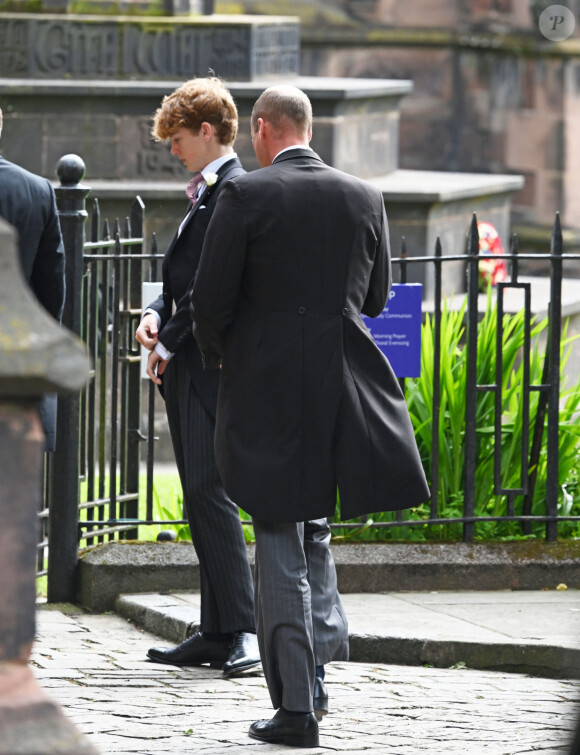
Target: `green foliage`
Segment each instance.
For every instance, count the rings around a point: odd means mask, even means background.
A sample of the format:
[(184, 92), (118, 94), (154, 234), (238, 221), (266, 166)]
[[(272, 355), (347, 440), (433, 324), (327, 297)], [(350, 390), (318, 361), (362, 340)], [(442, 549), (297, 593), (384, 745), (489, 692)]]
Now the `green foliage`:
[(42, 0), (27, 0), (23, 2), (23, 0), (5, 0), (0, 3), (0, 13), (7, 13), (14, 12), (21, 13), (42, 13)]
[[(184, 509), (180, 483), (178, 475), (154, 475), (153, 494), (153, 519), (164, 521), (170, 521), (186, 518)], [(168, 525), (140, 525), (139, 530), (139, 539), (156, 540), (157, 536), (161, 530), (173, 530), (176, 534), (176, 541), (191, 540), (190, 528), (188, 524), (172, 524)], [(145, 519), (145, 502), (143, 493), (140, 497), (140, 517)], [(144, 479), (140, 483), (140, 490), (145, 491), (147, 486)]]
[[(440, 410), (438, 432), (439, 443), (438, 518), (449, 519), (462, 517), (464, 494), (465, 439), (465, 402), (467, 367), (465, 341), (466, 300), (458, 311), (451, 311), (445, 303), (441, 317)], [(502, 346), (501, 484), (503, 488), (520, 488), (524, 418), (523, 359), (525, 318), (523, 312), (503, 315)], [(577, 470), (580, 462), (580, 377), (572, 388), (566, 389), (564, 371), (572, 340), (564, 335), (561, 342), (561, 378), (559, 436), (559, 511), (561, 515), (580, 514), (580, 487)], [(432, 454), (434, 364), (434, 322), (428, 315), (422, 329), (421, 378), (406, 381), (406, 397), (422, 461), (429, 481), (433, 479)], [(476, 405), (477, 453), (475, 479), (475, 516), (505, 516), (507, 512), (506, 496), (494, 492), (494, 445), (495, 394), (491, 391), (477, 392)], [(477, 382), (481, 385), (495, 384), (496, 378), (497, 309), (488, 288), (487, 307), (478, 326)], [(462, 525), (451, 522), (445, 525), (421, 525), (410, 527), (392, 527), (375, 530), (375, 539), (434, 540), (453, 540), (462, 538)], [(541, 385), (545, 351), (541, 340), (545, 339), (548, 321), (544, 320), (531, 323), (530, 381), (531, 385)], [(545, 513), (547, 462), (546, 455), (546, 426), (545, 422), (531, 513), (538, 516)], [(476, 539), (511, 539), (524, 537), (519, 523), (480, 522), (476, 526)], [(424, 520), (430, 518), (430, 503), (404, 512), (405, 520)], [(531, 391), (529, 412), (530, 445), (541, 392)], [(580, 536), (580, 526), (574, 523), (560, 523), (560, 536)], [(360, 530), (340, 530), (340, 537), (354, 539), (362, 535), (365, 528), (362, 524)], [(534, 524), (531, 528), (531, 536), (544, 537), (544, 524)], [(374, 515), (374, 522), (397, 520), (394, 513)], [(515, 514), (523, 513), (523, 496), (514, 496)], [(525, 452), (529, 459), (530, 448), (526, 448)]]

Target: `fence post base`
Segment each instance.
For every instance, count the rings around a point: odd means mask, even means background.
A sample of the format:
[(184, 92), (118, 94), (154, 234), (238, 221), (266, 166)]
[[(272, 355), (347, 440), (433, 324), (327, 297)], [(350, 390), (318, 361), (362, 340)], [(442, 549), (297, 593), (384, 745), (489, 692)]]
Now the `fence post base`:
[(53, 751), (67, 755), (86, 755), (97, 752), (65, 716), (59, 706), (41, 689), (27, 664), (35, 634), (35, 613), (36, 607), (35, 574), (37, 539), (36, 517), (42, 494), (42, 459), (44, 440), (37, 409), (37, 402), (33, 400), (0, 400), (0, 468), (4, 471), (0, 476), (0, 590), (0, 730), (0, 755), (18, 752), (36, 753)]

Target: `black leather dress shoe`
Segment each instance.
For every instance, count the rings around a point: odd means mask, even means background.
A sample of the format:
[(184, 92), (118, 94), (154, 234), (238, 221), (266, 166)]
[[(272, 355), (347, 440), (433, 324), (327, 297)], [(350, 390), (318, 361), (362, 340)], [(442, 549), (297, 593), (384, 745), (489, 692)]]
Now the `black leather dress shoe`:
[(228, 658), (230, 643), (226, 641), (210, 641), (206, 639), (198, 632), (174, 648), (168, 648), (152, 647), (147, 654), (149, 659), (156, 662), (180, 666), (197, 666), (208, 663), (213, 667), (221, 668)]
[(319, 746), (318, 723), (313, 713), (307, 713), (296, 715), (290, 715), (281, 708), (272, 719), (257, 721), (250, 726), (249, 736), (255, 739), (271, 743), (276, 743), (288, 746), (307, 748)]
[(324, 715), (328, 714), (328, 694), (323, 679), (317, 676), (315, 678), (313, 697), (313, 703), (314, 713), (318, 721), (320, 721)]
[(239, 632), (235, 636), (230, 649), (228, 658), (223, 667), (223, 673), (227, 676), (239, 672), (246, 671), (259, 665), (261, 661), (256, 634), (248, 632)]

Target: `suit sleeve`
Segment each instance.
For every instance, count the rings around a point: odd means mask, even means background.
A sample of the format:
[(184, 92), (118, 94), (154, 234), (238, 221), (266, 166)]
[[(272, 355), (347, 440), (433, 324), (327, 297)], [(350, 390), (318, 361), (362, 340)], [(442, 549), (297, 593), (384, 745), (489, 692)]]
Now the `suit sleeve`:
[(247, 244), (247, 222), (240, 189), (235, 182), (230, 181), (224, 187), (220, 195), (206, 234), (200, 261), (191, 295), (191, 313), (193, 320), (193, 334), (197, 341), (205, 368), (214, 368), (220, 365), (228, 332), (234, 321), (240, 297)]
[(361, 311), (367, 316), (376, 317), (383, 311), (392, 282), (391, 269), (391, 257), (387, 217), (381, 193), (380, 201), (382, 208), (382, 217), (374, 264), (371, 274), (367, 295)]
[(167, 318), (165, 316), (165, 310), (163, 292), (157, 298), (147, 305), (146, 309), (153, 310), (159, 315), (162, 324)]
[[(156, 310), (160, 317), (159, 340), (169, 352), (174, 353), (183, 348), (190, 348), (192, 339), (191, 316), (189, 311), (190, 295), (196, 270), (172, 259), (168, 263), (168, 268), (172, 268), (173, 279), (179, 273), (182, 283), (187, 284), (183, 287), (184, 293), (179, 296), (171, 287), (169, 269), (163, 277), (163, 293), (149, 306)], [(201, 219), (198, 214), (183, 231), (181, 236), (173, 241), (172, 245), (179, 243), (195, 249), (201, 249), (209, 221), (209, 219)], [(216, 204), (209, 202), (205, 211), (210, 218)]]
[(47, 179), (46, 183), (48, 188), (47, 209), (45, 223), (39, 242), (33, 266), (30, 282), (31, 287), (39, 301), (53, 317), (60, 321), (64, 304), (65, 292), (65, 254), (56, 205), (55, 193)]
[(161, 320), (161, 324), (158, 337), (162, 344), (172, 353), (182, 348), (187, 347), (192, 338), (191, 325), (191, 317), (189, 309), (190, 301), (190, 292), (193, 284), (193, 280), (189, 286), (186, 293), (175, 304), (175, 311), (171, 313), (170, 318), (165, 318), (160, 312)]

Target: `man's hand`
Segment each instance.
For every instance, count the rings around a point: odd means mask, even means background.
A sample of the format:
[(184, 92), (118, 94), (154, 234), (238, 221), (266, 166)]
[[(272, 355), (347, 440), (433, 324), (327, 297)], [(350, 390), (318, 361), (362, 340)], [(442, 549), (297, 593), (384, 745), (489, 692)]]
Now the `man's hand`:
[(149, 313), (142, 318), (135, 334), (135, 338), (142, 346), (151, 351), (158, 341), (158, 319), (155, 314)]
[(149, 378), (154, 382), (159, 385), (162, 383), (161, 376), (164, 372), (169, 361), (170, 360), (164, 360), (154, 349), (149, 355), (147, 363), (147, 369), (146, 371)]

